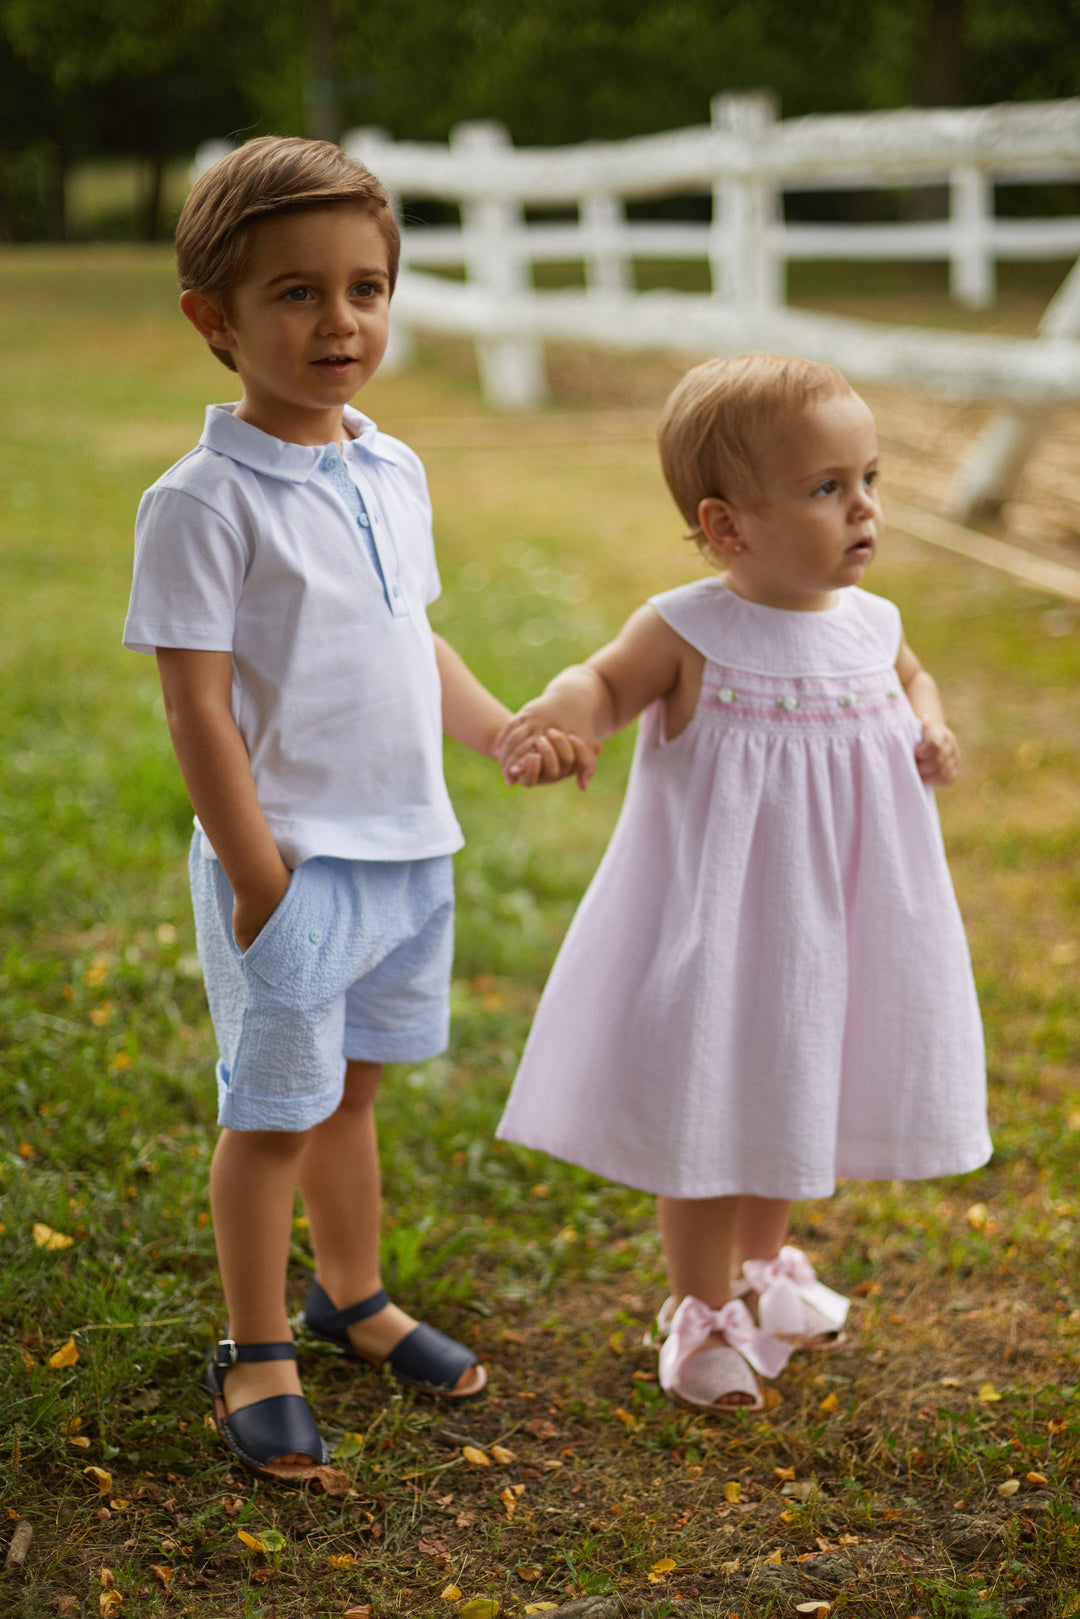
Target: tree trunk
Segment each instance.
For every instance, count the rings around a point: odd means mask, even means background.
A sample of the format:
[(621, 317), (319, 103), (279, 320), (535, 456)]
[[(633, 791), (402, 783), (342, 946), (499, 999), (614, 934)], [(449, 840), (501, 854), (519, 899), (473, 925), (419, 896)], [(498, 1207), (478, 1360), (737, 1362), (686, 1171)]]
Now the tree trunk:
[(305, 131), (309, 138), (338, 142), (340, 134), (340, 114), (335, 76), (332, 0), (305, 0), (306, 52), (304, 96), (305, 100)]

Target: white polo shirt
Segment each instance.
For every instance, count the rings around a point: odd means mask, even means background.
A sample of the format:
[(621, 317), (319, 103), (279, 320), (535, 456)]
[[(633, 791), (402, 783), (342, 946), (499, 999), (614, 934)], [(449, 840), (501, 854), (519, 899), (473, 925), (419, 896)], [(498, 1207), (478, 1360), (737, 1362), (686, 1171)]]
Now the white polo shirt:
[(327, 449), (282, 442), (235, 418), (229, 405), (208, 407), (202, 440), (143, 494), (136, 523), (134, 579), (124, 637), (125, 647), (148, 654), (162, 646), (230, 652), (233, 665), (232, 712), (249, 752), (259, 802), (284, 859), (291, 868), (314, 856), (404, 861), (451, 853), (464, 842), (443, 780), (440, 684), (426, 606), (440, 594), (423, 466), (413, 452), (354, 409), (346, 409), (345, 467), (362, 500), (369, 542), (332, 480), (318, 469)]

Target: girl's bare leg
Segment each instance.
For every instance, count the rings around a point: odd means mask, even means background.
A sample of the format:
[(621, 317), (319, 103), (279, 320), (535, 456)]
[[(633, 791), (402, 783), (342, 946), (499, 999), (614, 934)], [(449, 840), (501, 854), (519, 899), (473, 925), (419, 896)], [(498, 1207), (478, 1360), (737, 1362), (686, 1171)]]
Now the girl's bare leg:
[[(382, 1285), (380, 1268), (381, 1184), (374, 1103), (382, 1074), (382, 1065), (351, 1060), (347, 1065), (342, 1101), (334, 1114), (307, 1134), (299, 1166), (299, 1183), (307, 1215), (320, 1283), (337, 1308), (347, 1308), (377, 1292)], [(381, 1361), (417, 1322), (391, 1302), (384, 1309), (347, 1329), (355, 1351), (374, 1361)], [(456, 1393), (470, 1393), (482, 1387), (486, 1375), (478, 1364), (465, 1371), (455, 1387)]]

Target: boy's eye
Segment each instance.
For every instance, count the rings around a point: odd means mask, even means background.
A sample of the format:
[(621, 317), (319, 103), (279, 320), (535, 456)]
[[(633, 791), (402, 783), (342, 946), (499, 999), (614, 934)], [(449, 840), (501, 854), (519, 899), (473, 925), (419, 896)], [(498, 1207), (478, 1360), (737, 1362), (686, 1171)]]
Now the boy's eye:
[(303, 286), (297, 286), (289, 288), (284, 294), (285, 301), (301, 302), (306, 301), (310, 296), (309, 290)]
[(378, 285), (372, 282), (362, 282), (357, 284), (353, 292), (358, 296), (365, 299), (370, 299), (378, 296), (380, 289)]

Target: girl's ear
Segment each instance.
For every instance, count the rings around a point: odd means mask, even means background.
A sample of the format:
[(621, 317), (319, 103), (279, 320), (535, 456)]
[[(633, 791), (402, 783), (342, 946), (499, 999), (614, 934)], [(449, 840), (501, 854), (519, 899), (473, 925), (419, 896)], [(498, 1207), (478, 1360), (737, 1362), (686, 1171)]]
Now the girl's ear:
[(721, 555), (727, 557), (743, 552), (744, 547), (739, 520), (735, 507), (728, 501), (719, 497), (707, 497), (699, 503), (697, 514), (699, 526), (711, 548)]
[(189, 288), (180, 295), (180, 310), (200, 334), (213, 348), (229, 350), (236, 346), (224, 309), (219, 300), (212, 296)]

